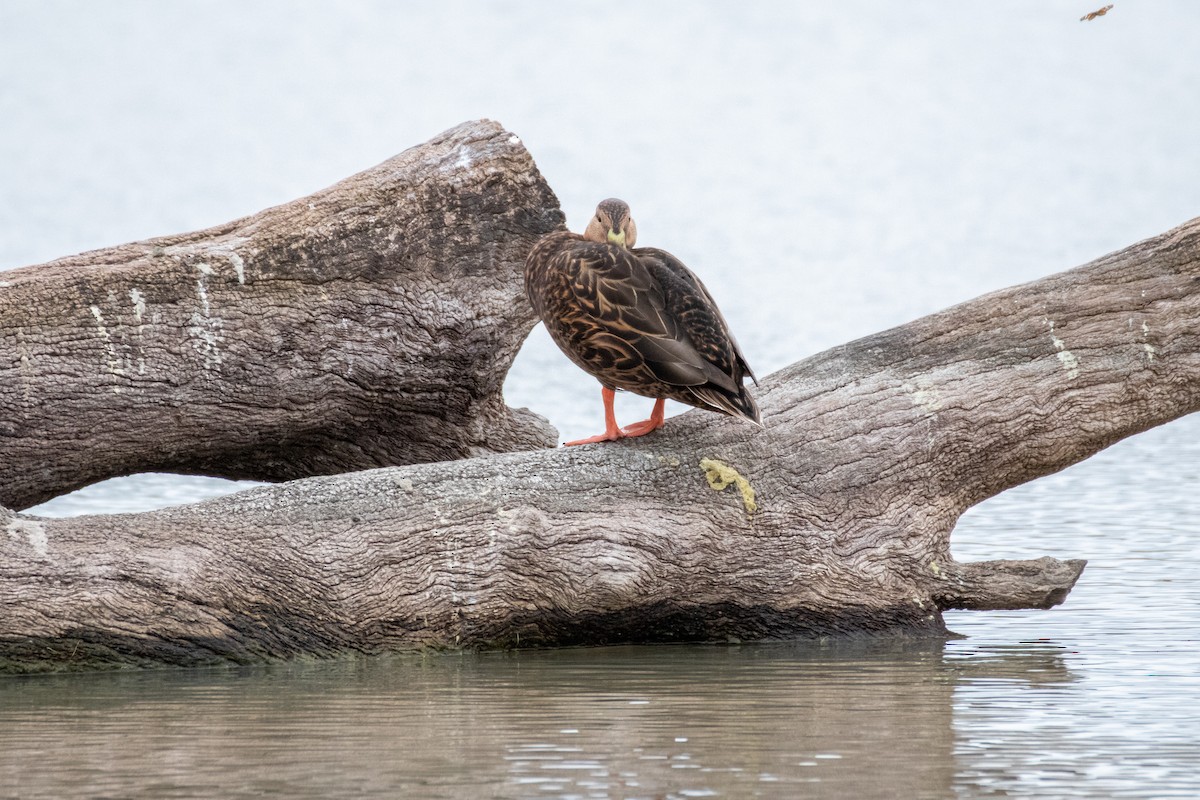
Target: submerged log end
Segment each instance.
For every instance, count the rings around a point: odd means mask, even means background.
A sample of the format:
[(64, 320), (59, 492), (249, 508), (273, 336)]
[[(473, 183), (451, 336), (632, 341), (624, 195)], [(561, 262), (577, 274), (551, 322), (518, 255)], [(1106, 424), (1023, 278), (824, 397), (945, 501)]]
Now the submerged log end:
[(0, 629), (0, 675), (164, 667), (201, 667), (260, 664), (305, 657), (316, 658), (401, 652), (480, 650), (657, 643), (811, 640), (888, 637), (943, 638), (948, 634), (940, 616), (914, 604), (882, 608), (862, 607), (841, 609), (793, 608), (725, 603), (695, 605), (671, 601), (609, 611), (519, 613), (484, 625), (461, 619), (450, 625), (414, 626), (409, 619), (381, 620), (365, 625), (342, 627), (315, 617), (266, 612), (258, 618), (226, 613), (220, 619), (190, 620), (170, 610), (167, 616), (133, 630), (118, 631), (109, 626), (67, 626), (59, 633), (34, 633), (36, 627), (20, 621)]
[(935, 586), (933, 596), (940, 609), (989, 610), (1048, 609), (1063, 602), (1081, 575), (1087, 563), (1084, 559), (1059, 560), (1051, 557), (1029, 560), (999, 560), (949, 564), (934, 570)]

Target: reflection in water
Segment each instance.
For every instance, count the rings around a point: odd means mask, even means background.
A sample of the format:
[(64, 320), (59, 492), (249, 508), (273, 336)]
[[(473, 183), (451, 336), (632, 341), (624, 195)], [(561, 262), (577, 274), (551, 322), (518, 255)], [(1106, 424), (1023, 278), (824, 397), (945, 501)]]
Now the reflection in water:
[[(1020, 668), (1013, 674), (987, 669), (986, 676), (964, 673), (956, 688), (953, 713), (956, 735), (957, 786), (986, 787), (995, 796), (1196, 798), (1200, 789), (1200, 738), (1193, 701), (1200, 689), (1194, 641), (1165, 642), (1132, 652), (1119, 638), (1112, 646), (1090, 641), (1088, 651), (1061, 649), (1057, 660), (1069, 665), (1072, 679), (1066, 687), (1059, 682), (1060, 668), (1051, 668), (1039, 676), (1038, 667)], [(999, 648), (984, 644), (978, 653), (986, 659), (998, 650), (1016, 651), (1045, 643), (1032, 642)], [(1013, 614), (1006, 622), (1028, 629), (1030, 617)], [(1146, 620), (1149, 633), (1154, 623)]]
[(875, 641), (835, 645), (687, 646), (578, 649), (545, 652), (384, 658), (239, 670), (28, 677), (0, 680), (0, 794), (25, 797), (85, 795), (174, 797), (278, 794), (291, 797), (353, 795), (446, 798), (495, 797), (795, 797), (799, 792), (812, 797), (944, 797), (953, 793), (957, 771), (954, 716), (960, 685), (1031, 686), (1049, 695), (1072, 681), (1058, 648), (1042, 645), (978, 654), (938, 642)]

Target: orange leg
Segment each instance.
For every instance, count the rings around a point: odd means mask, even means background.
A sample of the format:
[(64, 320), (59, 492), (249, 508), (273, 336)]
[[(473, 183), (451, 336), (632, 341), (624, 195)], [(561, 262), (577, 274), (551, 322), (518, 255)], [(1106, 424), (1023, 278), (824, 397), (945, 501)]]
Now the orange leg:
[(650, 418), (644, 421), (632, 424), (624, 428), (621, 432), (627, 437), (635, 437), (644, 435), (658, 429), (664, 425), (665, 398), (657, 398)]
[(605, 419), (606, 429), (605, 433), (584, 439), (566, 442), (564, 446), (570, 446), (601, 442), (618, 440), (626, 436), (616, 424), (614, 406), (615, 392), (605, 387), (601, 390), (605, 409)]

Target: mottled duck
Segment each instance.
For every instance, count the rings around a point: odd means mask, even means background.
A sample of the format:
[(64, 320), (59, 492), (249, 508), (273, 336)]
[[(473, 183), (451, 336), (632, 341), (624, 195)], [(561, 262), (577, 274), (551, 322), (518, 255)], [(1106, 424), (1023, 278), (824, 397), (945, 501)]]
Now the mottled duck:
[[(746, 376), (758, 383), (707, 288), (680, 260), (657, 248), (634, 248), (637, 232), (628, 204), (615, 198), (600, 202), (583, 235), (561, 231), (542, 237), (529, 254), (524, 271), (528, 298), (556, 344), (571, 360), (601, 383), (605, 414), (605, 433), (566, 445), (584, 444), (644, 435), (664, 425), (664, 400), (670, 398), (695, 407), (739, 417), (761, 426), (759, 409), (743, 383)], [(650, 418), (621, 429), (616, 423), (613, 404), (617, 389), (656, 399)]]

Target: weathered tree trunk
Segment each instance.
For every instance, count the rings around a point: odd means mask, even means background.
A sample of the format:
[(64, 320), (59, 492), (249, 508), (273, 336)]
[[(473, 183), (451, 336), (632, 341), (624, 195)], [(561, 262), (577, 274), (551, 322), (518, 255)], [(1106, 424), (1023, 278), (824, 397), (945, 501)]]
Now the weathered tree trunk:
[(316, 478), (244, 492), (194, 506), (133, 515), (47, 520), (12, 514), (0, 519), (0, 664), (12, 669), (244, 662), (299, 655), (421, 647), (485, 647), (892, 632), (943, 635), (942, 609), (1048, 608), (1065, 598), (1085, 562), (1049, 560), (955, 563), (948, 548), (951, 530), (965, 509), (1009, 487), (1064, 468), (1125, 437), (1200, 408), (1200, 219), (1075, 270), (989, 295), (807, 359), (766, 379), (759, 394), (765, 430), (705, 412), (687, 413), (653, 436), (605, 445), (493, 456)]
[(501, 397), (502, 380), (535, 319), (524, 298), (521, 279), (524, 257), (537, 238), (563, 224), (556, 199), (517, 137), (488, 121), (464, 125), (314, 195), (208, 230), (110, 248), (0, 274), (0, 505), (21, 509), (104, 478), (142, 471), (167, 471), (266, 481), (554, 445), (555, 433), (541, 418), (506, 408)]

